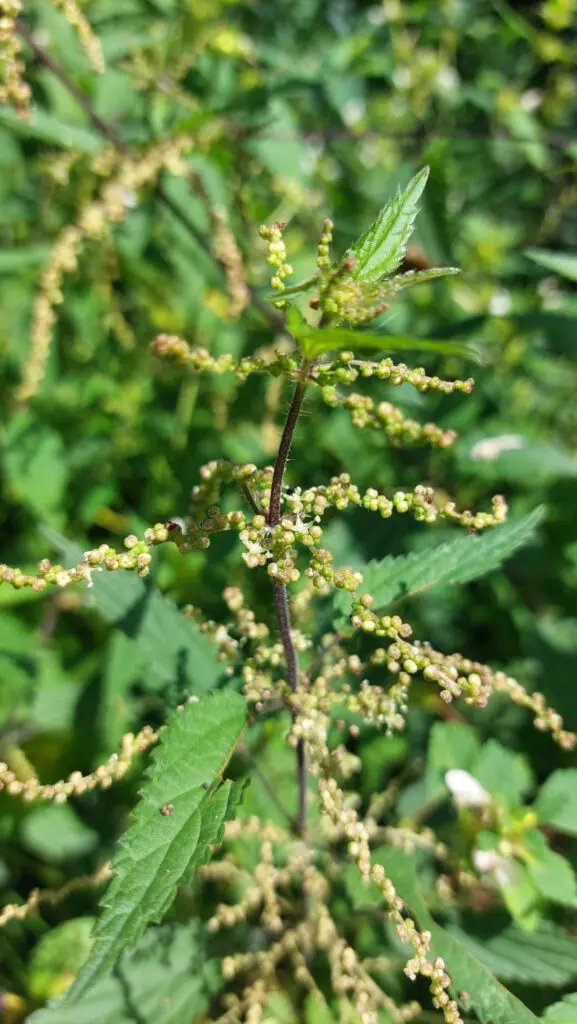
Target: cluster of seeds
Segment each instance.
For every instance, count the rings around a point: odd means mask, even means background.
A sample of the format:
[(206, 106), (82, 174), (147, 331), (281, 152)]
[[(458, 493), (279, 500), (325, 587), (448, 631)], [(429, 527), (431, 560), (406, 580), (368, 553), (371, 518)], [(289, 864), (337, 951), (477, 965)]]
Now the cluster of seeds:
[(276, 268), (270, 283), (272, 288), (276, 291), (281, 292), (285, 290), (284, 280), (294, 272), (292, 266), (286, 262), (287, 258), (286, 247), (282, 235), (285, 225), (280, 222), (277, 222), (270, 228), (263, 224), (259, 229), (260, 236), (267, 241), (267, 263)]
[(412, 368), (403, 363), (395, 364), (390, 357), (377, 361), (355, 359), (354, 352), (342, 351), (336, 361), (318, 364), (314, 371), (315, 381), (323, 387), (333, 382), (352, 385), (359, 377), (366, 378), (377, 377), (381, 380), (385, 380), (395, 386), (405, 383), (409, 383), (422, 393), (432, 390), (448, 394), (455, 392), (471, 393), (474, 383), (473, 378), (451, 381), (428, 375), (423, 367)]
[(379, 300), (361, 281), (356, 280), (351, 273), (354, 266), (354, 259), (347, 259), (336, 269), (328, 269), (319, 285), (319, 297), (310, 301), (311, 308), (321, 310), (324, 316), (338, 322), (345, 322), (352, 326), (360, 326), (374, 319), (388, 308), (388, 304)]
[(396, 491), (390, 499), (374, 488), (368, 488), (363, 494), (351, 480), (349, 474), (343, 473), (338, 476), (332, 477), (328, 486), (321, 485), (303, 490), (298, 488), (286, 495), (285, 503), (293, 516), (322, 516), (331, 507), (343, 512), (352, 504), (380, 514), (384, 518), (388, 518), (395, 513), (410, 514), (418, 521), (430, 523), (447, 518), (467, 528), (479, 530), (503, 523), (507, 515), (507, 504), (502, 496), (493, 496), (491, 513), (475, 512), (468, 510), (459, 513), (453, 500), (436, 505), (434, 489), (419, 484), (413, 491)]
[(377, 648), (370, 657), (370, 664), (374, 666), (384, 665), (391, 674), (398, 675), (400, 685), (408, 687), (412, 678), (419, 672), (427, 682), (435, 682), (440, 688), (440, 697), (446, 703), (450, 703), (456, 698), (462, 698), (464, 702), (481, 708), (485, 707), (493, 691), (506, 693), (513, 702), (532, 711), (535, 716), (535, 727), (541, 731), (549, 731), (556, 742), (565, 750), (573, 750), (577, 744), (577, 735), (566, 730), (561, 714), (550, 708), (540, 692), (529, 694), (519, 682), (503, 672), (495, 672), (487, 666), (463, 657), (460, 653), (446, 655), (433, 649), (428, 643), (408, 642), (413, 630), (397, 616), (378, 615), (371, 610), (372, 596), (365, 593), (353, 603), (351, 621), (354, 627), (378, 637), (386, 637), (393, 641), (388, 648)]
[(151, 350), (154, 355), (186, 366), (195, 371), (207, 371), (218, 375), (227, 372), (233, 372), (240, 381), (245, 381), (249, 374), (267, 372), (275, 376), (281, 373), (289, 375), (297, 373), (299, 364), (296, 358), (287, 354), (279, 347), (263, 349), (253, 355), (236, 359), (228, 353), (214, 358), (204, 347), (191, 348), (187, 342), (178, 336), (163, 333), (158, 335), (151, 345)]
[(234, 235), (230, 226), (226, 210), (220, 207), (212, 207), (209, 203), (209, 210), (212, 226), (212, 249), (214, 257), (223, 268), (225, 272), (230, 300), (227, 315), (232, 318), (237, 317), (246, 308), (250, 300), (250, 292), (246, 280), (242, 256)]
[(170, 531), (162, 524), (157, 524), (144, 532), (144, 539), (140, 540), (134, 535), (127, 536), (124, 541), (126, 551), (119, 552), (105, 544), (85, 552), (83, 558), (76, 566), (67, 569), (58, 564), (53, 564), (48, 558), (40, 560), (36, 573), (27, 573), (18, 568), (12, 568), (0, 563), (0, 583), (7, 583), (17, 590), (29, 587), (38, 592), (44, 590), (49, 583), (62, 587), (78, 582), (86, 582), (88, 586), (92, 586), (92, 575), (94, 571), (114, 571), (120, 569), (132, 570), (142, 577), (149, 575), (152, 548), (171, 539)]
[(23, 77), (25, 66), (21, 58), (21, 43), (17, 30), (17, 19), (21, 13), (22, 7), (21, 0), (0, 0), (0, 66), (2, 77), (0, 84), (0, 103), (6, 103), (12, 105), (20, 118), (28, 118), (31, 91), (29, 86)]
[[(396, 1024), (405, 1024), (420, 1013), (420, 1005), (414, 1002), (398, 1006), (371, 977), (370, 970), (380, 970), (387, 961), (383, 958), (363, 960), (340, 934), (327, 904), (330, 888), (326, 877), (313, 862), (317, 855), (285, 830), (254, 818), (227, 824), (225, 841), (233, 846), (220, 860), (200, 869), (202, 875), (218, 883), (228, 883), (237, 895), (237, 903), (220, 904), (209, 924), (211, 930), (233, 927), (257, 914), (264, 932), (274, 938), (267, 948), (244, 952), (225, 957), (222, 964), (223, 975), (228, 981), (247, 975), (247, 983), (239, 993), (228, 993), (222, 998), (227, 1010), (218, 1019), (219, 1024), (234, 1024), (248, 1020), (261, 1021), (265, 1002), (277, 988), (282, 989), (281, 971), (288, 965), (297, 984), (323, 1000), (310, 966), (316, 952), (327, 958), (333, 988), (342, 1012), (347, 1015), (354, 1009), (363, 1024), (377, 1024), (379, 1010), (384, 1010)], [(258, 838), (260, 849), (259, 862), (252, 873), (239, 867), (234, 842), (249, 836)], [(297, 924), (285, 913), (291, 904), (284, 894), (300, 886), (307, 905), (307, 915)]]
[(458, 1024), (461, 1020), (457, 1004), (447, 993), (451, 980), (445, 969), (444, 962), (438, 957), (433, 963), (429, 958), (431, 935), (428, 931), (421, 932), (407, 912), (404, 902), (398, 895), (393, 884), (387, 877), (383, 865), (371, 863), (368, 828), (359, 820), (356, 810), (347, 804), (344, 794), (333, 777), (319, 780), (322, 808), (348, 841), (348, 853), (355, 861), (363, 878), (376, 884), (383, 897), (391, 919), (402, 942), (409, 943), (413, 946), (414, 954), (405, 965), (405, 973), (413, 981), (419, 975), (430, 979), (430, 989), (434, 1006), (442, 1011), (447, 1024)]
[(193, 147), (191, 136), (183, 135), (152, 146), (142, 154), (132, 154), (115, 160), (116, 175), (103, 186), (98, 197), (83, 207), (76, 224), (68, 225), (60, 232), (41, 275), (38, 293), (36, 297), (30, 331), (32, 344), (18, 395), (19, 401), (27, 401), (36, 393), (43, 377), (56, 318), (55, 308), (63, 302), (62, 286), (65, 275), (76, 270), (80, 254), (86, 242), (107, 237), (111, 224), (121, 224), (138, 201), (138, 189), (155, 183), (161, 170), (165, 169), (176, 175), (185, 175), (188, 167), (183, 158), (185, 153)]
[(543, 694), (537, 691), (530, 694), (518, 681), (501, 671), (495, 671), (484, 664), (469, 660), (458, 653), (450, 655), (442, 655), (427, 644), (423, 644), (420, 649), (430, 661), (432, 667), (437, 666), (441, 660), (460, 679), (466, 676), (481, 681), (480, 686), (488, 692), (500, 692), (506, 694), (512, 702), (531, 711), (535, 716), (534, 725), (540, 732), (550, 732), (554, 740), (563, 750), (572, 751), (577, 747), (577, 735), (565, 729), (562, 716), (555, 710), (549, 707)]
[(12, 796), (19, 796), (27, 802), (40, 798), (45, 801), (53, 801), (58, 804), (64, 803), (72, 796), (79, 796), (96, 788), (107, 789), (116, 781), (122, 778), (129, 769), (135, 756), (144, 752), (158, 740), (158, 734), (150, 726), (146, 726), (136, 735), (129, 733), (125, 734), (122, 739), (119, 753), (112, 754), (105, 763), (89, 774), (85, 775), (78, 771), (73, 772), (66, 780), (61, 780), (51, 784), (41, 784), (38, 778), (33, 776), (20, 781), (17, 776), (5, 763), (0, 763), (0, 790), (5, 789), (6, 793)]
[(322, 400), (332, 408), (341, 407), (350, 413), (353, 425), (359, 430), (366, 427), (384, 432), (394, 444), (423, 443), (442, 448), (451, 447), (457, 436), (455, 430), (444, 430), (433, 423), (421, 424), (407, 417), (394, 405), (384, 401), (377, 403), (369, 396), (353, 392), (347, 395), (340, 394), (334, 385), (326, 385), (321, 388)]
[(334, 223), (329, 218), (325, 218), (323, 225), (323, 229), (317, 249), (317, 254), (316, 265), (321, 272), (329, 269), (331, 265), (330, 260), (330, 249), (333, 239), (333, 235)]
[[(91, 888), (109, 881), (112, 876), (108, 864), (107, 862), (93, 874), (88, 876), (80, 876), (72, 879), (59, 889), (55, 890), (45, 890), (33, 889), (24, 904), (6, 904), (0, 912), (0, 928), (12, 920), (22, 921), (31, 914), (35, 913), (41, 905), (46, 904), (54, 906), (60, 902), (73, 892)], [(3, 1010), (9, 1007), (3, 1005)]]
[(99, 73), (103, 73), (105, 69), (103, 54), (99, 39), (94, 33), (77, 0), (52, 0), (53, 5), (61, 11), (75, 31), (94, 69)]

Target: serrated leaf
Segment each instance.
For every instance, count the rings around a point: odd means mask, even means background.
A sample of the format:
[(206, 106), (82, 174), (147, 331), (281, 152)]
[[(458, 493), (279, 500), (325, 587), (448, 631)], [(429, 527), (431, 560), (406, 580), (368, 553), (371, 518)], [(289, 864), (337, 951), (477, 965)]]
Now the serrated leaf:
[[(93, 587), (85, 591), (87, 600), (107, 622), (114, 624), (137, 643), (140, 656), (146, 659), (145, 685), (156, 688), (175, 683), (186, 686), (191, 693), (202, 694), (214, 687), (222, 674), (222, 668), (216, 660), (216, 650), (194, 621), (185, 618), (175, 603), (134, 573), (122, 569), (111, 573), (98, 571), (92, 575)], [(56, 547), (67, 565), (74, 565), (82, 559), (83, 553), (79, 546), (68, 541), (55, 531), (44, 527), (42, 531), (49, 542)]]
[(433, 267), (422, 270), (411, 270), (405, 273), (396, 275), (382, 282), (379, 287), (378, 294), (380, 299), (391, 297), (408, 288), (433, 280), (455, 275), (461, 272), (460, 268), (452, 267)]
[(573, 835), (577, 835), (577, 769), (560, 769), (552, 773), (541, 788), (533, 808), (537, 814), (540, 822), (554, 827), (563, 832)]
[(206, 960), (203, 937), (197, 922), (186, 925), (167, 926), (149, 929), (132, 956), (124, 956), (115, 974), (96, 983), (93, 989), (70, 1006), (61, 1001), (47, 1008), (36, 1011), (27, 1019), (32, 1024), (133, 1024), (137, 1020), (142, 1024), (187, 1024), (201, 1017), (208, 1004), (211, 992), (216, 986), (216, 964)]
[(355, 244), (345, 253), (345, 258), (352, 258), (356, 261), (352, 271), (353, 277), (369, 284), (376, 284), (382, 277), (393, 272), (401, 263), (406, 251), (406, 247), (412, 233), (415, 219), (418, 211), (418, 202), (424, 190), (429, 174), (429, 168), (425, 167), (411, 179), (405, 190), (398, 189), (395, 197), (382, 209), (374, 222)]
[[(468, 534), (429, 550), (398, 556), (388, 556), (382, 560), (369, 562), (363, 570), (363, 581), (358, 594), (369, 592), (374, 596), (374, 608), (384, 608), (399, 598), (412, 596), (432, 586), (443, 584), (460, 584), (472, 581), (496, 569), (519, 548), (530, 540), (535, 530), (543, 520), (545, 512), (544, 506), (539, 506), (522, 519), (508, 522), (478, 536)], [(335, 605), (346, 614), (350, 608), (352, 598), (344, 592), (339, 592), (335, 597)]]
[(526, 983), (547, 987), (562, 987), (577, 976), (577, 940), (566, 934), (560, 927), (543, 920), (533, 932), (523, 932), (511, 922), (495, 933), (477, 936), (454, 925), (447, 925), (447, 930), (461, 942), (494, 974), (503, 981)]
[(159, 922), (174, 900), (177, 887), (189, 881), (194, 867), (206, 861), (210, 846), (219, 842), (223, 824), (238, 801), (240, 788), (228, 782), (220, 785), (220, 776), (244, 727), (246, 706), (244, 700), (235, 692), (223, 691), (187, 705), (170, 719), (152, 756), (152, 762), (131, 827), (120, 842), (121, 848), (112, 861), (111, 868), (115, 876), (102, 902), (103, 913), (95, 928), (93, 949), (78, 978), (65, 998), (66, 1005), (71, 1005), (88, 992), (93, 985), (110, 971), (124, 950), (135, 946), (148, 924)]
[(306, 357), (313, 358), (325, 352), (343, 350), (378, 349), (387, 353), (399, 351), (417, 351), (455, 355), (479, 362), (482, 357), (480, 350), (473, 343), (434, 339), (421, 339), (408, 335), (379, 334), (351, 328), (323, 327), (307, 333), (300, 332), (299, 342)]
[(439, 721), (434, 723), (430, 734), (428, 748), (428, 765), (440, 772), (445, 772), (451, 769), (461, 769), (472, 772), (474, 764), (480, 754), (481, 746), (476, 734), (471, 726), (460, 722), (445, 722)]
[(519, 804), (523, 795), (530, 789), (533, 783), (533, 776), (526, 759), (522, 754), (510, 750), (504, 747), (495, 739), (490, 739), (483, 746), (470, 772), (488, 792), (495, 798), (504, 800), (511, 805)]
[(422, 930), (431, 930), (433, 955), (444, 958), (452, 983), (452, 990), (455, 995), (464, 990), (468, 995), (467, 1006), (474, 1010), (482, 1024), (537, 1024), (538, 1018), (515, 996), (500, 984), (470, 952), (460, 940), (435, 923), (429, 911), (419, 888), (414, 858), (403, 851), (390, 849), (381, 857), (386, 872)]
[(62, 501), (69, 474), (64, 443), (59, 433), (44, 424), (35, 421), (29, 413), (25, 412), (12, 417), (5, 435), (2, 462), (7, 483), (15, 498), (29, 507), (36, 516), (58, 526), (62, 519)]
[(573, 869), (568, 861), (561, 855), (549, 849), (544, 849), (538, 859), (532, 860), (528, 865), (527, 869), (533, 883), (542, 895), (547, 899), (554, 902), (573, 907), (577, 906), (577, 880)]
[(546, 1024), (577, 1024), (577, 993), (572, 993), (564, 996), (561, 1001), (551, 1005), (544, 1011), (543, 1020)]
[(525, 255), (535, 263), (560, 275), (572, 281), (577, 281), (577, 255), (566, 253), (534, 248), (525, 250)]

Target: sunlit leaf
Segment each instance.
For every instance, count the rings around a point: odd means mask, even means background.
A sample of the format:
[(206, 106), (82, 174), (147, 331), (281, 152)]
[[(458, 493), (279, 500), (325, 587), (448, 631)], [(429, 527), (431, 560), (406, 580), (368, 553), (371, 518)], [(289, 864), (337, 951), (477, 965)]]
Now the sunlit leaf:
[(299, 340), (306, 357), (313, 358), (326, 352), (342, 350), (378, 349), (384, 353), (393, 353), (399, 351), (418, 351), (461, 356), (479, 362), (481, 361), (481, 350), (472, 343), (433, 339), (422, 339), (407, 335), (396, 335), (381, 334), (350, 328), (324, 327), (300, 336)]
[[(381, 560), (372, 560), (363, 570), (363, 582), (359, 589), (359, 593), (369, 592), (373, 595), (375, 608), (383, 608), (400, 598), (413, 596), (432, 586), (444, 584), (462, 584), (483, 576), (497, 568), (532, 538), (536, 529), (543, 520), (545, 512), (544, 506), (539, 506), (525, 517), (500, 525), (478, 536), (470, 534), (456, 537), (453, 541), (425, 550), (399, 556), (388, 556)], [(351, 596), (340, 590), (335, 597), (335, 606), (346, 612), (351, 606)]]
[(395, 275), (389, 279), (381, 282), (378, 290), (379, 298), (383, 298), (391, 297), (408, 288), (434, 280), (456, 275), (460, 273), (460, 268), (452, 267), (434, 267), (422, 270), (411, 270), (402, 274)]
[(543, 1021), (547, 1024), (577, 1024), (577, 993), (572, 993), (564, 996), (562, 1000), (547, 1007), (543, 1015)]
[(135, 946), (148, 924), (160, 922), (175, 898), (177, 887), (190, 881), (195, 867), (208, 859), (210, 847), (220, 841), (223, 823), (232, 814), (240, 796), (239, 786), (219, 780), (245, 724), (245, 702), (237, 693), (228, 691), (214, 694), (175, 712), (162, 733), (158, 747), (153, 751), (151, 768), (134, 815), (134, 822), (120, 841), (120, 849), (110, 865), (114, 878), (102, 902), (103, 912), (96, 926), (92, 950), (78, 978), (64, 1000), (69, 1005), (80, 999), (117, 963), (122, 952)]
[(344, 257), (355, 259), (352, 276), (368, 284), (376, 284), (382, 277), (393, 272), (401, 263), (405, 254), (407, 243), (412, 233), (415, 219), (418, 211), (418, 202), (424, 190), (429, 174), (429, 167), (424, 167), (409, 183), (404, 191), (398, 190), (396, 195), (380, 212), (373, 224), (347, 252)]

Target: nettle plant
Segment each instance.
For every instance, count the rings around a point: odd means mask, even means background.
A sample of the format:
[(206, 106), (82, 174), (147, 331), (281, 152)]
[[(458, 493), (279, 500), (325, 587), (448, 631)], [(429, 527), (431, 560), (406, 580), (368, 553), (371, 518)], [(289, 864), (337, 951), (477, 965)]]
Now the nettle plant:
[[(540, 693), (529, 693), (510, 675), (423, 642), (393, 609), (397, 599), (439, 582), (464, 583), (494, 568), (532, 535), (542, 510), (508, 523), (505, 499), (493, 497), (491, 511), (460, 511), (428, 485), (387, 495), (372, 487), (361, 493), (348, 471), (312, 487), (299, 487), (297, 463), (285, 471), (306, 392), (347, 411), (356, 427), (385, 432), (393, 445), (424, 443), (443, 448), (453, 443), (455, 433), (408, 419), (390, 401), (377, 402), (350, 387), (367, 378), (447, 393), (472, 391), (473, 379), (446, 381), (386, 356), (375, 361), (354, 354), (368, 348), (390, 351), (404, 341), (374, 329), (374, 322), (401, 290), (455, 272), (454, 267), (399, 273), (427, 176), (425, 168), (386, 205), (368, 231), (337, 261), (331, 251), (333, 224), (324, 221), (314, 277), (292, 287), (281, 223), (260, 229), (273, 271), (270, 318), (283, 337), (282, 344), (239, 359), (191, 347), (179, 337), (162, 334), (151, 344), (155, 355), (194, 372), (279, 375), (293, 391), (274, 465), (262, 467), (217, 459), (202, 468), (189, 514), (127, 537), (121, 552), (105, 544), (84, 553), (69, 569), (44, 558), (35, 574), (0, 565), (0, 581), (15, 588), (87, 587), (100, 608), (126, 585), (128, 572), (147, 577), (156, 547), (174, 543), (183, 556), (219, 543), (218, 533), (235, 530), (246, 571), (268, 574), (274, 599), (268, 621), (258, 621), (242, 588), (230, 585), (223, 593), (230, 617), (215, 623), (190, 606), (182, 615), (155, 591), (151, 613), (156, 631), (180, 629), (182, 646), (192, 653), (194, 686), (162, 727), (125, 735), (119, 751), (94, 771), (47, 784), (2, 763), (0, 784), (11, 797), (62, 803), (123, 778), (137, 755), (153, 748), (138, 804), (112, 863), (78, 885), (109, 883), (85, 961), (61, 1001), (31, 1017), (37, 1024), (135, 1019), (162, 1022), (350, 1021), (428, 1020), (432, 1007), (450, 1024), (475, 1015), (481, 1022), (529, 1022), (537, 1019), (490, 971), (503, 951), (476, 948), (456, 919), (456, 910), (505, 903), (516, 922), (498, 938), (521, 949), (529, 979), (538, 965), (550, 983), (565, 958), (574, 958), (572, 941), (551, 925), (547, 943), (534, 944), (534, 931), (549, 902), (576, 905), (576, 885), (570, 864), (550, 848), (546, 826), (575, 835), (575, 770), (561, 769), (550, 776), (531, 808), (522, 803), (531, 783), (524, 760), (491, 740), (482, 745), (463, 722), (440, 719), (432, 730), (427, 771), (430, 803), (452, 798), (459, 820), (453, 845), (422, 824), (423, 808), (400, 816), (394, 812), (399, 780), (363, 805), (354, 787), (363, 762), (350, 748), (361, 730), (382, 730), (382, 755), (407, 723), (412, 694), (436, 693), (438, 709), (460, 703), (482, 709), (496, 692), (533, 713), (535, 726), (568, 752), (577, 740)], [(467, 532), (454, 540), (421, 553), (373, 561), (364, 573), (337, 565), (322, 541), (327, 520), (355, 506), (385, 518), (405, 514), (426, 525), (449, 519)], [(352, 914), (377, 922), (381, 954), (369, 955), (347, 938)], [(170, 911), (180, 887), (192, 886), (192, 921), (150, 929)], [(66, 895), (35, 890), (25, 904), (4, 907), (2, 925)], [(271, 813), (254, 814), (242, 794), (253, 767)], [(275, 762), (284, 775), (279, 787), (265, 776)], [(294, 816), (284, 805), (285, 796), (296, 793)], [(249, 751), (263, 752), (264, 775)]]

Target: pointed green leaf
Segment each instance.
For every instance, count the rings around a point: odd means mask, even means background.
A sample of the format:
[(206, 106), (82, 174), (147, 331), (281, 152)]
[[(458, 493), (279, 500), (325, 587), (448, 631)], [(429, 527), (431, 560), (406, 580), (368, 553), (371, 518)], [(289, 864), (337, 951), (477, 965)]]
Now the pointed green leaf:
[(571, 993), (564, 996), (561, 1001), (551, 1005), (546, 1009), (543, 1015), (543, 1021), (547, 1024), (577, 1024), (577, 993)]
[(299, 340), (300, 338), (309, 334), (311, 330), (310, 324), (306, 320), (300, 310), (294, 305), (287, 303), (285, 320), (287, 330), (295, 339)]
[(352, 273), (353, 277), (369, 284), (375, 284), (384, 276), (393, 272), (400, 264), (405, 254), (407, 243), (412, 234), (414, 223), (418, 210), (418, 202), (424, 190), (429, 174), (429, 167), (424, 167), (409, 183), (404, 191), (398, 190), (396, 195), (381, 211), (375, 221), (360, 239), (345, 253), (345, 258), (352, 258), (356, 261)]
[(540, 822), (554, 827), (571, 835), (577, 835), (577, 768), (570, 769), (560, 769), (552, 773), (541, 788), (534, 806)]
[(481, 350), (471, 342), (459, 342), (436, 339), (421, 339), (407, 335), (396, 335), (381, 334), (350, 328), (326, 327), (300, 334), (299, 341), (304, 353), (309, 358), (313, 358), (325, 352), (345, 350), (379, 349), (387, 354), (399, 351), (418, 351), (459, 356), (480, 362), (482, 358)]
[[(397, 557), (389, 556), (379, 561), (373, 560), (363, 569), (363, 582), (358, 593), (370, 592), (375, 599), (374, 608), (383, 608), (400, 598), (414, 595), (434, 585), (464, 583), (471, 581), (496, 569), (519, 548), (528, 542), (545, 515), (544, 506), (540, 506), (521, 519), (506, 523), (478, 536), (468, 534), (448, 543), (423, 551)], [(345, 613), (350, 609), (352, 598), (342, 590), (335, 597), (335, 605)]]
[(472, 955), (461, 941), (434, 922), (419, 888), (414, 857), (400, 850), (388, 849), (379, 858), (398, 893), (406, 904), (422, 930), (430, 930), (432, 934), (432, 950), (434, 955), (444, 959), (452, 982), (452, 992), (457, 997), (462, 990), (468, 994), (467, 1006), (474, 1010), (482, 1024), (537, 1024), (538, 1019), (520, 1000), (505, 988), (487, 970), (481, 962)]
[(246, 702), (234, 692), (222, 691), (186, 706), (173, 714), (152, 757), (152, 763), (135, 812), (133, 824), (120, 842), (121, 849), (113, 859), (111, 867), (115, 876), (102, 902), (104, 911), (95, 929), (93, 949), (77, 980), (65, 997), (66, 1006), (74, 1003), (111, 970), (123, 951), (135, 945), (149, 923), (158, 923), (174, 901), (177, 887), (190, 881), (193, 868), (208, 858), (210, 846), (220, 841), (223, 824), (239, 799), (238, 788), (227, 782), (220, 786), (220, 776), (244, 727)]
[(396, 275), (382, 282), (379, 287), (378, 292), (379, 299), (384, 299), (408, 288), (416, 286), (433, 280), (455, 275), (461, 272), (460, 268), (452, 267), (434, 267), (423, 270), (412, 270), (405, 273)]
[(533, 883), (542, 895), (548, 900), (568, 906), (577, 907), (577, 881), (574, 870), (566, 858), (546, 847), (546, 842), (543, 836), (539, 832), (545, 848), (540, 851), (539, 856), (529, 862), (527, 869)]
[(541, 266), (558, 274), (572, 281), (577, 281), (577, 255), (573, 254), (534, 248), (525, 251), (525, 255), (534, 262)]

